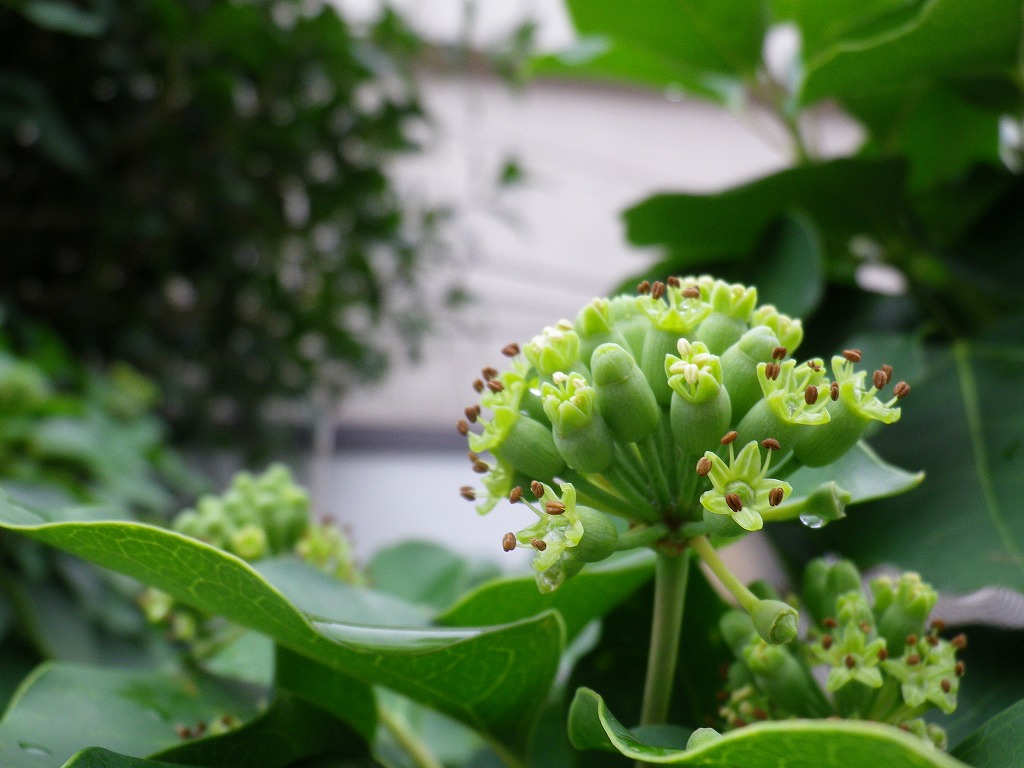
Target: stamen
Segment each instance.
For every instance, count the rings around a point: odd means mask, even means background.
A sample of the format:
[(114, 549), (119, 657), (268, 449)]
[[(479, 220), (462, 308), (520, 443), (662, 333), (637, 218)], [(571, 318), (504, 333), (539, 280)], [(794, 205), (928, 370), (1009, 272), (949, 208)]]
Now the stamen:
[(725, 500), (730, 509), (734, 512), (738, 512), (742, 511), (743, 507), (742, 501), (738, 495), (734, 493), (730, 493), (725, 495)]
[(917, 644), (918, 640), (917, 636), (914, 634), (909, 634), (905, 639), (905, 644), (908, 646), (913, 646)]
[(893, 367), (887, 364), (883, 364), (880, 368), (886, 377), (886, 384), (891, 380), (893, 373)]
[(504, 346), (501, 350), (502, 354), (508, 357), (514, 357), (519, 354), (521, 350), (519, 345), (515, 341)]
[(951, 691), (952, 686), (951, 682), (947, 679), (942, 679), (940, 683), (940, 687), (944, 693), (949, 694)]
[(489, 466), (484, 462), (479, 460), (473, 463), (472, 469), (475, 473), (482, 474), (486, 474), (489, 470)]
[(927, 644), (932, 647), (936, 647), (939, 643), (939, 638), (933, 634), (929, 634), (926, 638)]
[(807, 405), (814, 405), (818, 398), (818, 387), (811, 385), (804, 390), (804, 400)]
[(684, 298), (699, 298), (701, 294), (699, 286), (691, 285), (683, 289), (682, 294)]
[(738, 438), (738, 434), (734, 429), (724, 434), (720, 441), (720, 445), (727, 445), (732, 443)]
[(761, 442), (762, 447), (770, 451), (777, 451), (781, 449), (781, 445), (777, 439), (773, 438), (767, 438)]
[(880, 661), (884, 661), (888, 658), (889, 654), (887, 649), (884, 647), (879, 649), (877, 653), (877, 657)]
[(888, 383), (888, 379), (884, 371), (880, 369), (874, 372), (872, 378), (872, 382), (875, 388), (881, 390)]
[(858, 349), (847, 349), (842, 351), (842, 356), (848, 361), (852, 363), (857, 363), (861, 361), (862, 357), (862, 352)]
[(964, 650), (967, 646), (967, 636), (963, 633), (961, 633), (956, 636), (950, 641), (952, 646), (958, 650)]
[(919, 654), (914, 653), (909, 655), (906, 660), (907, 666), (916, 666), (921, 662), (921, 658)]
[(935, 618), (930, 621), (930, 627), (938, 632), (944, 631), (946, 627), (946, 622), (941, 618)]
[(501, 392), (505, 389), (504, 385), (497, 379), (492, 379), (487, 381), (486, 385), (489, 390), (495, 393)]
[(837, 627), (837, 621), (833, 618), (829, 617), (824, 619), (822, 623), (826, 628), (833, 629)]
[(784, 490), (780, 486), (770, 489), (768, 497), (770, 506), (775, 507), (779, 506), (783, 500), (784, 496)]
[(655, 299), (660, 299), (664, 296), (666, 289), (665, 284), (659, 281), (657, 281), (652, 284), (651, 289), (651, 296)]
[(467, 420), (471, 423), (476, 423), (479, 412), (477, 406), (470, 406), (465, 408), (464, 412)]
[(806, 363), (807, 367), (816, 372), (821, 372), (821, 366), (814, 360), (808, 360)]
[(478, 379), (473, 382), (473, 388), (476, 392), (480, 393), (484, 391), (485, 386), (484, 382), (480, 379)]
[(510, 492), (508, 498), (509, 502), (514, 504), (519, 502), (522, 498), (523, 490), (521, 486), (515, 486)]
[(456, 428), (459, 434), (466, 437), (469, 433), (469, 425), (466, 420), (461, 419), (456, 422)]
[(535, 480), (531, 482), (530, 488), (533, 495), (538, 499), (542, 497), (544, 493), (544, 489), (542, 484), (538, 481)]
[(460, 493), (461, 497), (469, 501), (473, 501), (476, 500), (476, 493), (472, 486), (462, 486), (460, 489)]
[(515, 549), (517, 545), (517, 541), (514, 533), (508, 532), (502, 536), (502, 547), (505, 552), (509, 552)]
[(706, 457), (703, 457), (697, 461), (696, 472), (701, 477), (707, 476), (713, 466), (711, 460)]
[(772, 360), (781, 360), (785, 358), (787, 354), (788, 350), (785, 346), (775, 346), (772, 351)]
[(845, 657), (844, 662), (845, 666), (849, 669), (855, 668), (856, 664), (856, 658), (851, 654), (849, 654)]
[(837, 381), (833, 381), (830, 385), (830, 397), (832, 401), (838, 401), (840, 394), (840, 387)]
[(910, 393), (911, 388), (905, 381), (901, 381), (894, 386), (893, 393), (898, 399), (901, 399)]
[(552, 516), (557, 516), (565, 513), (566, 509), (565, 505), (563, 502), (555, 500), (550, 500), (545, 503), (545, 511)]
[(674, 288), (678, 288), (681, 284), (680, 279), (676, 276), (670, 276), (666, 278), (667, 285)]
[(541, 539), (533, 538), (530, 543), (536, 550), (542, 552), (546, 550), (547, 546), (546, 542)]
[(830, 635), (826, 635), (822, 637), (821, 645), (823, 649), (827, 651), (830, 650), (834, 643), (834, 638)]
[(493, 379), (498, 376), (498, 371), (492, 367), (486, 367), (482, 369), (481, 374), (485, 381), (489, 381)]
[(638, 285), (637, 290), (639, 294), (645, 295), (649, 293), (651, 289), (651, 285), (649, 281), (645, 280)]
[(781, 366), (777, 363), (771, 362), (766, 364), (764, 373), (767, 380), (773, 381), (778, 379), (781, 371)]
[(954, 667), (954, 674), (958, 677), (963, 676), (965, 672), (965, 663), (962, 661), (958, 661)]
[(871, 630), (871, 625), (866, 621), (861, 621), (859, 624), (861, 631), (868, 634)]
[(477, 461), (479, 457), (478, 454), (472, 451), (468, 451), (466, 455), (468, 459), (471, 463)]

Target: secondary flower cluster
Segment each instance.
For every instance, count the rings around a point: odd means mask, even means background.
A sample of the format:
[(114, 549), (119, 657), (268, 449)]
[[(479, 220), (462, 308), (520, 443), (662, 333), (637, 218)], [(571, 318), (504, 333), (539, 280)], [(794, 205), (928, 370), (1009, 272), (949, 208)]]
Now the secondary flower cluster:
[[(482, 487), (464, 486), (461, 492), (483, 515), (505, 498), (543, 501), (554, 486), (571, 495), (577, 509), (612, 514), (632, 530), (664, 527), (662, 542), (682, 546), (693, 536), (735, 537), (762, 528), (764, 521), (804, 517), (825, 522), (842, 514), (843, 495), (823, 489), (818, 496), (789, 500), (792, 490), (784, 477), (800, 466), (824, 466), (835, 461), (856, 444), (871, 421), (892, 423), (900, 417), (897, 401), (910, 391), (905, 382), (894, 384), (890, 397), (880, 396), (892, 378), (892, 367), (883, 366), (870, 375), (855, 368), (861, 357), (859, 350), (847, 350), (827, 363), (817, 358), (799, 362), (791, 356), (803, 340), (803, 325), (769, 305), (758, 306), (756, 288), (695, 275), (640, 285), (638, 294), (594, 299), (572, 321), (560, 320), (523, 345), (510, 344), (501, 351), (512, 360), (507, 371), (485, 368), (474, 386), (480, 401), (466, 408), (456, 428), (467, 437), (472, 468), (482, 476)], [(535, 567), (541, 589), (551, 590), (582, 566), (578, 546), (587, 540), (589, 523), (568, 535), (564, 520), (548, 513), (530, 528), (505, 540), (537, 549)], [(653, 542), (637, 534), (617, 543), (620, 548)], [(536, 545), (559, 531), (559, 547)]]
[[(835, 716), (889, 723), (921, 736), (939, 748), (946, 746), (944, 729), (921, 718), (930, 709), (937, 708), (947, 714), (955, 710), (960, 680), (966, 669), (955, 655), (967, 645), (963, 633), (948, 640), (940, 636), (946, 627), (940, 619), (929, 620), (937, 594), (913, 572), (894, 578), (876, 578), (870, 585), (873, 601), (864, 594), (860, 574), (852, 563), (843, 560), (832, 565), (817, 559), (805, 571), (802, 597), (813, 624), (806, 637), (787, 646), (769, 645), (758, 635), (747, 613), (731, 611), (721, 619), (722, 634), (737, 659), (729, 669), (720, 714), (727, 729), (763, 720)], [(812, 671), (817, 667), (827, 669), (823, 691)]]

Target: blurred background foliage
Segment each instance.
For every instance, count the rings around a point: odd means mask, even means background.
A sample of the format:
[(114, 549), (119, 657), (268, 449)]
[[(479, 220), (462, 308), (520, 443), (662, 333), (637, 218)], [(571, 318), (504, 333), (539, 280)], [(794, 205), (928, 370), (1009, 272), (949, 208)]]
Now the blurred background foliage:
[(429, 323), (431, 304), (419, 293), (422, 270), (442, 256), (444, 211), (400, 201), (386, 170), (396, 155), (415, 148), (414, 132), (426, 120), (409, 66), (421, 43), (389, 10), (371, 28), (354, 32), (332, 6), (315, 0), (233, 2), (164, 0), (68, 2), (61, 0), (4, 0), (0, 7), (0, 298), (7, 306), (11, 339), (17, 344), (25, 322), (44, 321), (82, 358), (102, 362), (126, 360), (154, 379), (164, 394), (161, 409), (181, 439), (229, 442), (253, 454), (267, 445), (275, 405), (288, 404), (292, 420), (308, 426), (310, 402), (326, 402), (355, 382), (381, 374), (388, 356), (385, 341), (398, 335), (413, 347)]

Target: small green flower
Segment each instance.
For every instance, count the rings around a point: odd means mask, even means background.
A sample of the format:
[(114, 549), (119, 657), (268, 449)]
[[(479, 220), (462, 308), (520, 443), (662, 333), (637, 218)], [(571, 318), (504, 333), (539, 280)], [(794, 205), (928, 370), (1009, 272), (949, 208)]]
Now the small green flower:
[(802, 322), (798, 319), (792, 318), (778, 311), (774, 305), (763, 305), (752, 312), (750, 323), (752, 328), (758, 326), (765, 326), (772, 330), (782, 346), (791, 354), (799, 347), (803, 339)]
[[(816, 660), (830, 666), (825, 688), (832, 693), (855, 681), (874, 689), (882, 686), (883, 680), (879, 666), (885, 656), (886, 643), (882, 637), (872, 637), (875, 629), (865, 620), (858, 621), (853, 617), (859, 614), (850, 611), (838, 621), (831, 634), (826, 634), (809, 649)], [(842, 601), (849, 599), (863, 601), (863, 609), (869, 617), (870, 611), (862, 594), (843, 596)]]
[(515, 484), (515, 473), (510, 465), (498, 459), (493, 463), (480, 460), (485, 471), (482, 478), (485, 491), (484, 497), (476, 506), (476, 510), (479, 515), (485, 515), (494, 509), (499, 501), (507, 499)]
[(582, 563), (569, 563), (571, 550), (579, 544), (584, 535), (584, 528), (576, 502), (575, 487), (567, 483), (560, 484), (561, 495), (555, 493), (549, 485), (540, 483), (543, 491), (538, 500), (539, 507), (528, 503), (529, 508), (539, 517), (534, 524), (517, 532), (515, 536), (520, 545), (534, 549), (536, 553), (533, 563), (538, 587), (542, 593), (551, 592), (582, 567)]
[(553, 326), (545, 327), (541, 333), (523, 346), (523, 354), (542, 377), (549, 377), (556, 372), (569, 372), (579, 360), (580, 346), (580, 339), (571, 322), (563, 319)]
[(598, 409), (596, 391), (581, 374), (556, 372), (552, 377), (552, 382), (545, 382), (540, 389), (545, 413), (553, 425), (555, 444), (567, 465), (578, 471), (588, 473), (599, 473), (611, 463), (614, 456), (612, 439), (607, 426)]
[[(720, 354), (739, 339), (749, 328), (748, 321), (757, 304), (757, 293), (756, 288), (738, 284), (731, 284), (705, 275), (694, 279), (702, 298), (711, 308), (711, 312), (696, 330), (695, 338), (705, 343), (712, 352)], [(695, 278), (682, 278), (684, 288)]]
[(706, 402), (717, 396), (723, 385), (721, 361), (719, 357), (710, 353), (706, 345), (701, 342), (690, 342), (684, 338), (680, 338), (677, 343), (678, 356), (666, 355), (664, 365), (669, 384), (672, 390), (691, 403), (698, 404)]
[(660, 330), (668, 331), (678, 336), (689, 336), (712, 311), (712, 305), (702, 300), (701, 295), (694, 291), (688, 289), (687, 281), (691, 286), (693, 278), (685, 278), (681, 280), (671, 280), (664, 288), (664, 294), (657, 296), (646, 294), (641, 296), (636, 300), (638, 308), (647, 316), (654, 327)]
[(767, 476), (770, 460), (770, 449), (762, 464), (758, 443), (753, 440), (745, 445), (738, 455), (734, 455), (733, 444), (729, 443), (729, 462), (709, 450), (704, 454), (706, 473), (714, 487), (701, 495), (700, 502), (703, 507), (714, 514), (730, 516), (738, 525), (748, 531), (760, 530), (763, 526), (762, 512), (779, 504), (792, 493), (792, 488), (788, 483)]
[(907, 643), (903, 654), (899, 659), (891, 658), (883, 662), (883, 667), (887, 673), (900, 682), (901, 694), (906, 705), (913, 709), (925, 707), (930, 703), (948, 714), (954, 711), (957, 705), (957, 695), (961, 670), (956, 659), (956, 647), (950, 642), (931, 634), (917, 638), (915, 644)]

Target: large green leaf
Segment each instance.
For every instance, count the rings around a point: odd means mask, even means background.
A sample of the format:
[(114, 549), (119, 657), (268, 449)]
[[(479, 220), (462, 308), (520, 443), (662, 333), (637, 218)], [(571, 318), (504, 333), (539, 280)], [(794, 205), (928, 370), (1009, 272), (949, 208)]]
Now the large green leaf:
[(953, 754), (976, 768), (1019, 768), (1024, 765), (1024, 743), (1021, 738), (1024, 733), (1024, 698), (1017, 703), (990, 720), (955, 749)]
[(701, 766), (708, 768), (876, 768), (964, 768), (964, 764), (915, 737), (893, 727), (865, 721), (795, 720), (753, 724), (729, 733), (714, 741), (686, 750), (654, 746), (642, 740), (618, 721), (608, 710), (600, 696), (583, 687), (577, 693), (570, 711), (570, 737), (577, 748), (614, 750), (633, 759), (651, 763)]
[(833, 257), (847, 253), (849, 238), (870, 232), (878, 236), (902, 230), (901, 211), (906, 208), (902, 193), (905, 169), (901, 163), (887, 160), (879, 161), (855, 158), (839, 160), (787, 169), (736, 188), (709, 195), (681, 194), (659, 194), (627, 210), (624, 215), (629, 241), (637, 246), (663, 246), (670, 260), (670, 271), (683, 274), (713, 261), (741, 260), (751, 254), (766, 232), (766, 228), (785, 214), (802, 212), (819, 231), (826, 254)]
[(329, 616), (316, 620), (306, 615), (244, 561), (198, 541), (155, 527), (130, 522), (104, 521), (86, 509), (62, 511), (60, 523), (8, 502), (0, 502), (0, 525), (141, 579), (202, 610), (220, 615), (273, 637), (279, 644), (366, 683), (382, 685), (435, 708), (475, 728), (491, 738), (514, 747), (521, 746), (556, 673), (564, 635), (562, 620), (552, 611), (506, 626), (465, 629), (417, 627), (403, 628), (346, 623)]
[(860, 45), (885, 33), (889, 33), (917, 17), (928, 0), (831, 0), (828, 4), (814, 0), (773, 0), (771, 4), (773, 14), (778, 21), (790, 21), (799, 28), (801, 39), (801, 52), (804, 58), (812, 60), (831, 47)]
[(451, 626), (482, 626), (518, 621), (550, 609), (556, 609), (564, 619), (568, 638), (572, 638), (589, 622), (602, 617), (615, 606), (629, 597), (653, 576), (654, 556), (650, 551), (644, 550), (624, 557), (589, 566), (551, 593), (541, 595), (532, 576), (506, 577), (486, 583), (466, 595), (437, 619), (440, 623)]
[(583, 42), (559, 57), (549, 57), (535, 62), (535, 71), (539, 73), (567, 72), (688, 91), (727, 103), (734, 102), (744, 81), (752, 78), (760, 61), (765, 19), (760, 5), (739, 0), (653, 0), (638, 8), (609, 0), (569, 0), (568, 5), (574, 25)]
[(92, 747), (81, 751), (65, 764), (64, 768), (200, 768), (196, 766), (189, 766), (178, 763), (169, 763), (161, 761), (156, 761), (119, 754), (99, 747)]
[(254, 702), (244, 689), (234, 688), (210, 678), (191, 675), (113, 670), (65, 664), (51, 664), (40, 667), (22, 685), (0, 723), (0, 764), (7, 768), (57, 768), (78, 751), (88, 746), (100, 746), (126, 755), (145, 756), (180, 743), (177, 726), (194, 727), (200, 722), (209, 723), (225, 715), (248, 721), (255, 713)]
[(408, 541), (377, 551), (368, 565), (369, 578), (375, 590), (395, 595), (409, 602), (426, 606), (437, 611), (446, 609), (472, 586), (497, 575), (497, 568), (489, 563), (485, 564), (470, 562), (438, 544), (424, 541)]
[(1019, 404), (1024, 401), (1024, 318), (1019, 318), (980, 338), (955, 342), (951, 347), (929, 349), (924, 368), (904, 403), (900, 424), (880, 431), (872, 441), (882, 455), (925, 471), (927, 479), (918, 489), (906, 495), (866, 505), (844, 523), (837, 538), (827, 528), (819, 545), (832, 546), (863, 565), (884, 563), (919, 572), (939, 590), (957, 593), (997, 584), (1024, 591), (1024, 411)]

